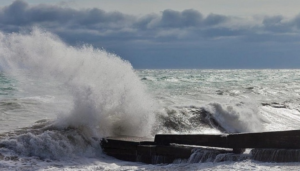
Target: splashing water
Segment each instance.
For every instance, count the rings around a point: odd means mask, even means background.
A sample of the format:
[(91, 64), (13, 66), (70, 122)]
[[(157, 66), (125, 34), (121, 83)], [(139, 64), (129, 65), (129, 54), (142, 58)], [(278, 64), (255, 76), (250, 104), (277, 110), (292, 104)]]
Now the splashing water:
[(67, 114), (57, 120), (54, 124), (55, 127), (62, 128), (72, 127), (80, 129), (86, 137), (100, 137), (118, 134), (140, 136), (146, 136), (151, 134), (151, 130), (154, 119), (155, 104), (151, 97), (147, 94), (143, 85), (129, 63), (121, 59), (117, 56), (109, 53), (101, 49), (96, 49), (90, 46), (86, 45), (79, 47), (68, 46), (55, 36), (47, 32), (38, 29), (34, 29), (30, 34), (21, 34), (17, 33), (9, 34), (0, 33), (0, 70), (15, 75), (29, 76), (31, 78), (45, 80), (54, 80), (61, 83), (71, 96), (73, 100), (73, 109)]
[(258, 107), (253, 104), (249, 103), (247, 103), (246, 108), (244, 104), (232, 105), (222, 105), (218, 103), (212, 103), (207, 107), (209, 112), (211, 112), (216, 120), (226, 131), (231, 133), (248, 132), (256, 132), (263, 131), (264, 129), (263, 123), (265, 122), (265, 118), (264, 118), (259, 114)]

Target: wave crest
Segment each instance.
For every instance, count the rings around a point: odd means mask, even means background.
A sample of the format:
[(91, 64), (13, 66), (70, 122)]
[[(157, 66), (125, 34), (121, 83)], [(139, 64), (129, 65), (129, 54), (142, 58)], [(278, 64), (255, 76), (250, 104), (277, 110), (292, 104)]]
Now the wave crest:
[(153, 99), (147, 94), (144, 86), (128, 62), (113, 54), (107, 52), (101, 49), (96, 49), (88, 45), (77, 47), (68, 46), (55, 36), (50, 33), (35, 28), (28, 34), (22, 34), (18, 33), (8, 34), (0, 33), (0, 68), (2, 71), (16, 75), (28, 76), (32, 78), (50, 81), (57, 81), (70, 95), (73, 100), (73, 109), (56, 121), (54, 125), (61, 128), (74, 127), (80, 127), (87, 137), (101, 137), (116, 134), (121, 134), (139, 136), (145, 136), (150, 135), (154, 117), (155, 104)]

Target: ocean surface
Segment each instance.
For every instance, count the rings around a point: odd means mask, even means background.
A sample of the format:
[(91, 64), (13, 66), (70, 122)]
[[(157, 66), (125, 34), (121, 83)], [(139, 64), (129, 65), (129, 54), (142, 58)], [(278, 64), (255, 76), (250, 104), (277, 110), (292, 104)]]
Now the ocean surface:
[(123, 135), (151, 137), (158, 133), (195, 133), (212, 134), (287, 130), (300, 129), (300, 70), (145, 70), (134, 70), (130, 63), (115, 55), (87, 45), (76, 47), (68, 46), (52, 34), (35, 29), (31, 34), (0, 34), (0, 170), (99, 170), (300, 170), (300, 162), (283, 163), (267, 162), (261, 162), (248, 159), (237, 162), (228, 160), (223, 162), (212, 161), (200, 162), (183, 161), (170, 164), (164, 164), (152, 165), (135, 162), (120, 161), (103, 153), (99, 145), (101, 138), (114, 135)]

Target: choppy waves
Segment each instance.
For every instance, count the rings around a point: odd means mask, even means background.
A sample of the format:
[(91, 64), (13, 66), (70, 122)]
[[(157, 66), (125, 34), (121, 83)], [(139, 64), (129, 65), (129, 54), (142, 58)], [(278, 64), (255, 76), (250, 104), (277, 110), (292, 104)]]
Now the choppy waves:
[[(152, 98), (146, 92), (138, 77), (128, 62), (124, 61), (117, 56), (100, 49), (95, 49), (91, 46), (73, 47), (68, 46), (52, 34), (35, 29), (30, 34), (19, 34), (15, 33), (11, 34), (0, 34), (0, 69), (5, 73), (16, 79), (25, 77), (39, 81), (48, 82), (57, 82), (58, 87), (53, 89), (63, 89), (66, 91), (58, 91), (70, 96), (73, 103), (71, 110), (61, 115), (59, 120), (56, 121), (56, 125), (61, 128), (70, 126), (84, 128), (85, 133), (90, 136), (101, 137), (115, 134), (136, 135), (149, 135), (153, 123), (155, 104)], [(30, 86), (25, 87), (25, 83), (23, 91), (31, 91), (32, 94), (39, 93), (47, 93), (47, 90), (39, 89), (43, 92), (38, 92), (39, 88), (38, 85)]]
[[(0, 34), (0, 110), (1, 114), (0, 157), (0, 168), (5, 170), (18, 169), (22, 170), (68, 168), (75, 165), (74, 170), (85, 169), (95, 170), (116, 169), (167, 169), (171, 170), (181, 168), (194, 169), (223, 168), (209, 160), (203, 166), (197, 165), (145, 166), (141, 164), (123, 163), (102, 154), (99, 144), (102, 137), (113, 135), (152, 136), (158, 133), (207, 133), (211, 134), (299, 129), (300, 112), (300, 71), (296, 70), (148, 70), (135, 71), (128, 62), (124, 61), (117, 56), (100, 49), (96, 49), (88, 45), (80, 47), (70, 47), (53, 35), (37, 29), (27, 34)], [(231, 168), (239, 169), (244, 167), (229, 163)], [(256, 164), (246, 162), (246, 169)], [(46, 119), (35, 123), (39, 119)]]
[[(54, 161), (63, 162), (64, 164), (77, 158), (84, 159), (99, 157), (97, 153), (101, 153), (99, 142), (102, 137), (114, 135), (150, 136), (155, 117), (156, 104), (129, 63), (116, 56), (101, 49), (96, 49), (90, 46), (72, 47), (65, 44), (54, 35), (35, 28), (31, 33), (16, 33), (8, 34), (0, 33), (0, 51), (1, 91), (0, 106), (4, 120), (1, 121), (3, 129), (7, 124), (9, 130), (5, 131), (0, 141), (0, 167), (8, 168), (12, 165), (38, 165), (45, 162), (50, 162), (52, 166)], [(30, 126), (33, 122), (42, 118), (50, 118), (50, 121), (38, 126)], [(29, 166), (29, 170), (35, 168)], [(11, 167), (16, 169), (19, 167)]]

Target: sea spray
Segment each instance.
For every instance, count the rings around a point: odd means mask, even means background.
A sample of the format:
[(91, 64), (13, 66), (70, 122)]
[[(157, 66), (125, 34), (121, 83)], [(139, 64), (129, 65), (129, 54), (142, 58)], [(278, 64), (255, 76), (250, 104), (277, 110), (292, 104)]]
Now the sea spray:
[(144, 86), (139, 79), (129, 63), (121, 59), (117, 56), (109, 53), (101, 49), (96, 49), (90, 46), (86, 45), (79, 47), (68, 46), (53, 34), (37, 29), (33, 29), (33, 31), (27, 34), (22, 34), (16, 33), (8, 34), (0, 33), (0, 69), (5, 72), (14, 75), (21, 75), (36, 79), (56, 81), (69, 93), (73, 100), (73, 109), (66, 115), (62, 116), (54, 123), (54, 127), (63, 128), (77, 128), (82, 131), (87, 138), (96, 137), (100, 138), (104, 136), (115, 135), (149, 136), (151, 132), (154, 116), (155, 104), (151, 97), (147, 94)]
[(230, 133), (249, 132), (253, 132), (264, 131), (264, 127), (263, 123), (265, 122), (265, 119), (262, 115), (261, 117), (258, 108), (255, 104), (249, 102), (245, 103), (247, 104), (239, 103), (236, 105), (230, 105), (226, 104), (214, 103), (209, 104), (206, 108), (206, 110), (210, 112), (214, 118), (226, 131)]

